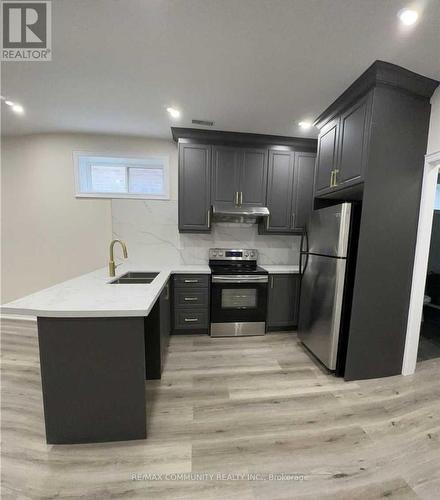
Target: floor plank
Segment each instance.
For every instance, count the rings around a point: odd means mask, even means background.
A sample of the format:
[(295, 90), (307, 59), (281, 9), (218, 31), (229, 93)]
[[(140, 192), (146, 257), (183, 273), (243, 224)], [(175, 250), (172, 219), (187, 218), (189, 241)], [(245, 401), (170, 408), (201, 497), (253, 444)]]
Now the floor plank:
[(371, 499), (389, 497), (404, 499), (438, 499), (440, 489), (440, 358), (422, 361), (413, 376), (346, 383), (330, 375), (312, 360), (298, 342), (295, 334), (282, 332), (261, 337), (213, 339), (202, 335), (172, 337), (162, 380), (146, 383), (148, 440), (143, 441), (67, 446), (48, 446), (45, 439), (36, 324), (22, 321), (3, 321), (1, 342), (2, 408), (2, 498), (101, 498), (213, 499)]

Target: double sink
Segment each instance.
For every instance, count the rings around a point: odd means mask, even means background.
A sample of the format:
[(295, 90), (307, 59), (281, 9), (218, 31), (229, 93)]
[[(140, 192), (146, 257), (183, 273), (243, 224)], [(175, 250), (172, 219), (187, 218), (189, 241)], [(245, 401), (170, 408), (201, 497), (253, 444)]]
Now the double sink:
[(156, 278), (159, 273), (155, 272), (127, 272), (127, 273), (110, 282), (110, 284), (148, 284), (152, 282)]

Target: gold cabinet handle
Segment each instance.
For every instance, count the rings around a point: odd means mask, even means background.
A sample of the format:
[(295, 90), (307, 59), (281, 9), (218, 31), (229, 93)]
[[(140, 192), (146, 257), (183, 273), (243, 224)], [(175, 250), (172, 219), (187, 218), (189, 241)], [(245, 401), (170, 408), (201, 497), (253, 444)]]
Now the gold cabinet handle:
[(239, 205), (241, 206), (243, 202), (243, 194), (244, 193), (240, 192), (239, 197)]
[(185, 279), (184, 282), (187, 283), (197, 283), (200, 281), (197, 279)]
[(271, 285), (271, 289), (275, 288), (274, 287), (274, 278), (273, 276), (269, 277), (272, 279), (270, 281)]
[(334, 187), (338, 185), (337, 176), (339, 172), (339, 171), (340, 170), (336, 169), (334, 171), (334, 185), (333, 185)]
[(334, 185), (334, 170), (332, 170), (331, 173), (330, 183), (330, 187), (333, 187)]
[(266, 229), (269, 229), (270, 223), (270, 214), (269, 214), (266, 219)]
[(199, 299), (196, 297), (184, 297), (184, 300), (187, 301), (196, 301)]
[(209, 230), (211, 227), (211, 207), (209, 207), (207, 213), (207, 226)]
[(292, 213), (291, 218), (291, 225), (292, 229), (295, 228), (295, 213)]
[(238, 206), (239, 206), (239, 192), (235, 192), (234, 201), (235, 205)]
[(196, 322), (199, 320), (196, 318), (185, 318), (184, 321), (187, 322)]

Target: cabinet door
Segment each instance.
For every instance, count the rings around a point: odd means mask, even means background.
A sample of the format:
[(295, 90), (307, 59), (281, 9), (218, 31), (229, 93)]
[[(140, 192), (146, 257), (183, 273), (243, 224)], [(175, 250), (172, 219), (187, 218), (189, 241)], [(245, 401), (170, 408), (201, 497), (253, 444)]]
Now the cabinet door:
[(338, 171), (336, 177), (336, 184), (341, 187), (350, 184), (356, 184), (363, 181), (363, 177), (365, 165), (367, 158), (367, 152), (371, 119), (372, 94), (369, 94), (355, 104), (342, 114), (340, 125), (340, 133)]
[(240, 153), (240, 150), (236, 148), (220, 146), (213, 146), (213, 171), (212, 194), (212, 204), (233, 205), (236, 203), (239, 190)]
[(266, 219), (265, 224), (264, 232), (290, 232), (292, 225), (292, 216), (291, 212), (294, 181), (294, 153), (287, 151), (269, 151), (269, 162), (267, 192), (267, 205), (271, 215)]
[(267, 321), (267, 328), (285, 328), (297, 326), (299, 291), (299, 283), (300, 279), (299, 274), (271, 274), (269, 278), (268, 308)]
[(331, 185), (331, 181), (332, 171), (336, 168), (337, 156), (337, 147), (339, 124), (339, 117), (333, 120), (322, 128), (318, 138), (318, 150), (316, 166), (315, 189), (315, 193), (329, 189)]
[(304, 230), (310, 214), (313, 209), (313, 188), (315, 165), (316, 155), (313, 153), (295, 152), (294, 185), (294, 194), (292, 202), (292, 220), (291, 218), (292, 229), (297, 229)]
[(242, 205), (255, 206), (265, 206), (266, 202), (267, 167), (267, 150), (257, 149), (245, 149), (240, 152), (240, 185), (239, 190), (241, 194), (240, 200)]
[(179, 231), (186, 232), (210, 231), (210, 208), (211, 204), (210, 197), (211, 171), (211, 147), (207, 145), (201, 145), (180, 143), (179, 149)]

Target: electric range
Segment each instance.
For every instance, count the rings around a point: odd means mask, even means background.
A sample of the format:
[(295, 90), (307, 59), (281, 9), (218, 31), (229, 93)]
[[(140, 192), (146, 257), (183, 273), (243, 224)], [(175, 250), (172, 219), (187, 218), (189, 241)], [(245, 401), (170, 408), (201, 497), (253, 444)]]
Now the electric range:
[(257, 265), (258, 251), (254, 249), (227, 249), (215, 248), (209, 250), (209, 263), (211, 270), (211, 337), (239, 336), (264, 335), (266, 323), (268, 276), (268, 272)]

